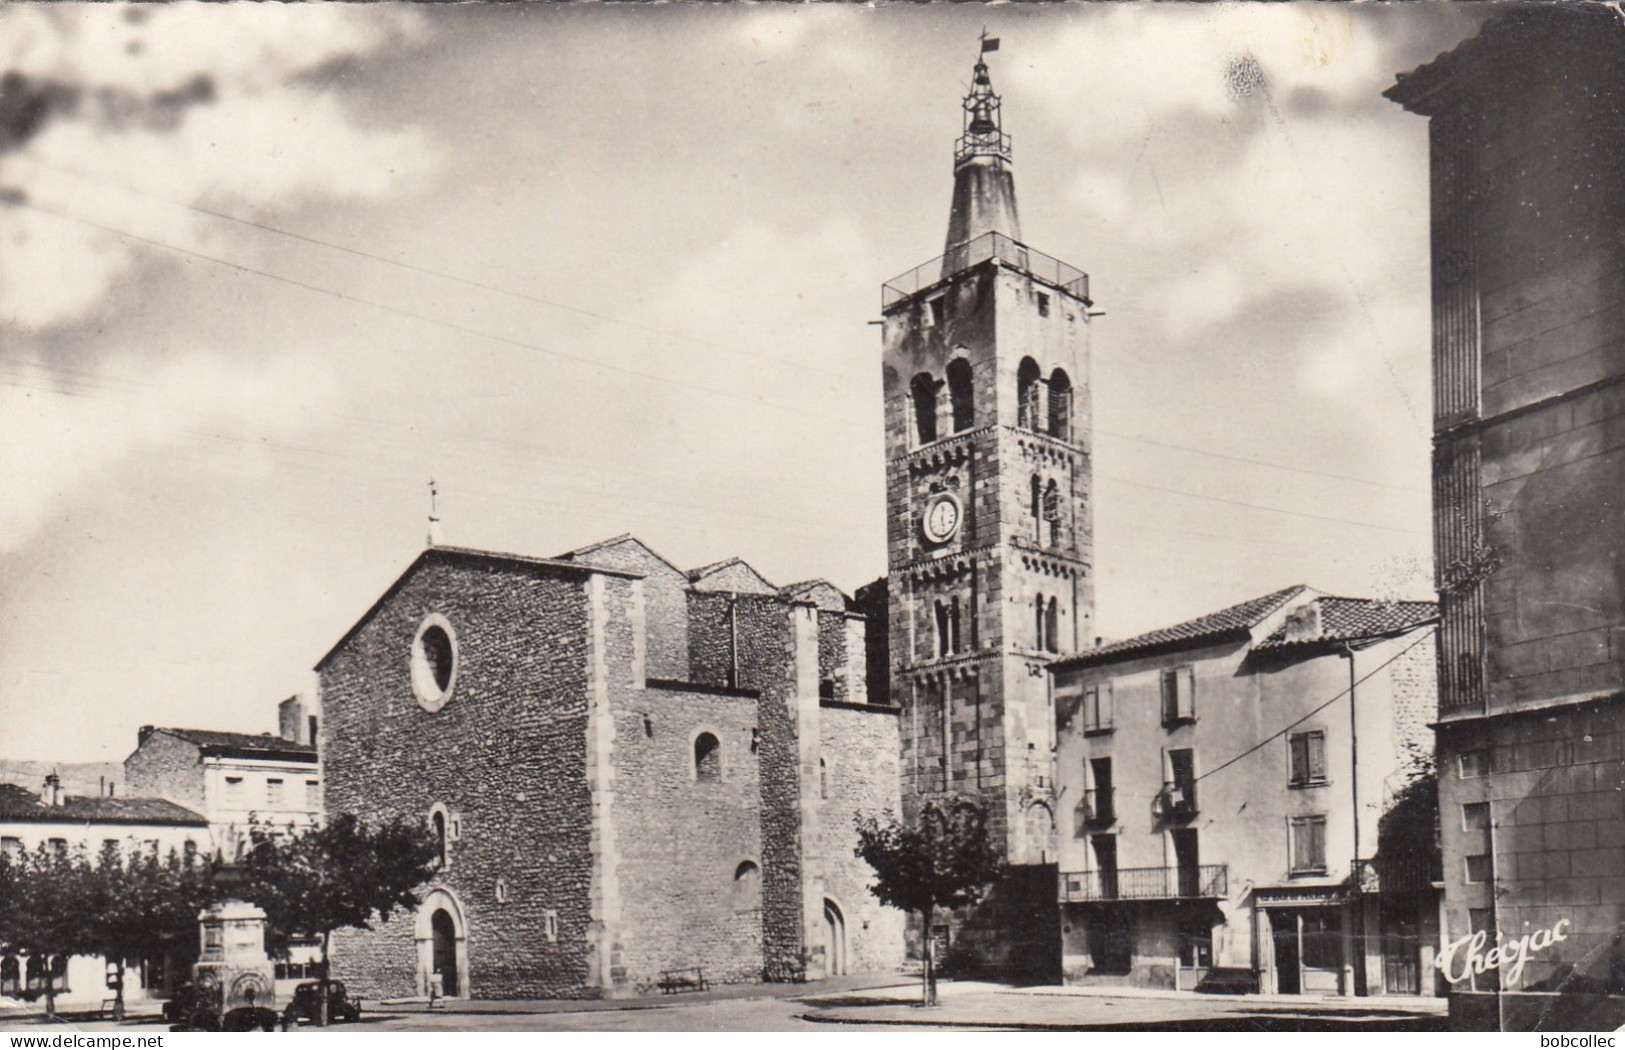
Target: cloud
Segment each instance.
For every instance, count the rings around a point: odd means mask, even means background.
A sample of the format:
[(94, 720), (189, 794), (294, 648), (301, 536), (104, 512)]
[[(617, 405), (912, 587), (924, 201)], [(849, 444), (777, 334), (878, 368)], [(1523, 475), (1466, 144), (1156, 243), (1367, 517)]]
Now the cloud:
[(16, 203), (0, 210), (0, 324), (37, 329), (71, 324), (93, 310), (137, 262), (138, 246), (30, 209), (31, 205), (83, 216), (83, 204), (95, 203), (100, 223), (136, 233), (157, 225), (184, 240), (208, 240), (211, 220), (120, 191), (124, 181), (183, 204), (293, 206), (325, 198), (380, 198), (393, 192), (433, 163), (427, 141), (410, 129), (378, 128), (360, 123), (341, 98), (343, 77), (353, 62), (402, 49), (422, 35), (419, 18), (408, 12), (282, 5), (210, 5), (182, 3), (163, 6), (12, 7), (0, 12), (0, 186)]
[[(0, 550), (14, 549), (66, 508), (65, 495), (107, 479), (114, 468), (129, 456), (173, 445), (179, 438), (232, 440), (232, 435), (248, 432), (265, 441), (281, 441), (297, 436), (339, 401), (341, 391), (328, 357), (321, 353), (285, 354), (257, 367), (211, 349), (153, 368), (104, 368), (96, 373), (74, 372), (67, 376), (36, 361), (0, 363), (0, 477), (6, 478), (6, 499), (0, 509)], [(258, 454), (250, 444), (232, 469), (256, 463)]]

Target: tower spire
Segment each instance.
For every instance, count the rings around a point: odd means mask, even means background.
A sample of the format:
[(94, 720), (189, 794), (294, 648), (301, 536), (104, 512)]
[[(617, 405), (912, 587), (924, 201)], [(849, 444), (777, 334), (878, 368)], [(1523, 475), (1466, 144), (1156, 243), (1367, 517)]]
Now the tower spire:
[(993, 89), (985, 55), (1000, 48), (998, 37), (988, 37), (984, 27), (970, 89), (963, 100), (963, 130), (955, 145), (954, 163), (955, 181), (945, 252), (950, 255), (956, 247), (989, 233), (1001, 233), (1017, 241), (1021, 238), (1013, 181), (1011, 140), (1002, 130), (1001, 98)]

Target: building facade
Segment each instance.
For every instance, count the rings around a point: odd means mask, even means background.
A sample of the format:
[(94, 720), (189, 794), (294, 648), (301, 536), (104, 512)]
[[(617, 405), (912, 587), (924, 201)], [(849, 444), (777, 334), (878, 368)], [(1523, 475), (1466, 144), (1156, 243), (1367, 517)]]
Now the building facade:
[(440, 868), (416, 913), (334, 937), (334, 972), (367, 997), (425, 994), (436, 981), (448, 996), (493, 997), (620, 997), (702, 973), (708, 982), (802, 979), (897, 967), (902, 960), (902, 916), (878, 905), (867, 890), (873, 873), (854, 856), (856, 815), (899, 809), (897, 712), (865, 702), (863, 622), (837, 590), (819, 580), (778, 589), (740, 560), (684, 572), (632, 537), (620, 537), (548, 560), (438, 546), (425, 551), (319, 664), (328, 807), (369, 816), (424, 819), (442, 843)]
[[(1488, 23), (1478, 35), (1400, 79), (1387, 96), (1428, 121), (1431, 150), (1435, 561), (1442, 612), (1438, 740), (1448, 939), (1465, 939), (1453, 976), (1452, 1016), (1460, 1027), (1605, 1029), (1625, 1022), (1625, 599), (1619, 519), (1625, 477), (1625, 163), (1624, 31), (1616, 11), (1603, 6), (1562, 5), (1546, 10), (1520, 9)], [(1461, 973), (1467, 955), (1559, 927), (1565, 938), (1532, 953), (1517, 975)]]
[(1089, 635), (1093, 602), (1088, 331), (1090, 302), (1087, 275), (1022, 243), (1013, 182), (1011, 150), (985, 61), (978, 61), (965, 107), (964, 135), (956, 142), (952, 204), (944, 254), (886, 283), (882, 293), (888, 548), (886, 591), (891, 699), (901, 707), (904, 808), (942, 794), (973, 797), (986, 807), (992, 832), (1011, 865), (1011, 876), (972, 917), (932, 934), (953, 941), (962, 968), (1048, 973), (1056, 954), (1052, 885), (1056, 843), (1052, 770), (1053, 724), (1045, 667), (1057, 652), (1076, 650)]
[(316, 745), (308, 735), (317, 726), (299, 698), (291, 698), (279, 706), (280, 735), (144, 726), (139, 730), (137, 747), (124, 761), (124, 779), (130, 792), (169, 800), (205, 814), (217, 846), (246, 843), (249, 828), (256, 825), (280, 829), (309, 827), (322, 816), (321, 776)]
[[(67, 853), (82, 852), (93, 857), (108, 848), (124, 855), (140, 851), (166, 857), (172, 853), (189, 861), (210, 854), (212, 843), (208, 822), (200, 813), (161, 798), (112, 795), (74, 796), (64, 794), (59, 777), (48, 775), (39, 791), (31, 791), (12, 784), (0, 784), (0, 854), (10, 858), (42, 848)], [(101, 957), (77, 956), (49, 961), (17, 955), (0, 955), (0, 999), (33, 998), (43, 993), (49, 964), (56, 967), (55, 985), (59, 1003), (70, 1006), (99, 1003), (115, 994), (108, 988), (108, 964)], [(162, 981), (161, 971), (150, 974), (144, 966), (125, 971), (126, 998), (136, 999), (145, 996), (144, 978)]]
[(1429, 994), (1438, 927), (1431, 795), (1425, 789), (1432, 744), (1427, 724), (1434, 706), (1433, 603), (1329, 598), (1299, 585), (1184, 623), (1066, 657), (1051, 665), (1059, 727), (1057, 794), (1067, 826), (1059, 847), (1065, 983), (1294, 994)]

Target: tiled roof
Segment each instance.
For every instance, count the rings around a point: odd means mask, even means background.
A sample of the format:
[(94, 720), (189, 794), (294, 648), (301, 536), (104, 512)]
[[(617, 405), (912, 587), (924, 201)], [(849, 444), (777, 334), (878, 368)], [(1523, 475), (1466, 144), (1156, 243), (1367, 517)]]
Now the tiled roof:
[(163, 799), (146, 797), (95, 797), (67, 796), (59, 806), (47, 806), (34, 791), (13, 784), (0, 784), (0, 820), (35, 823), (96, 823), (206, 826), (207, 822), (199, 813)]
[(696, 581), (720, 569), (737, 563), (741, 563), (742, 559), (738, 557), (730, 557), (687, 571), (688, 578), (692, 581)]
[(1311, 603), (1318, 611), (1319, 631), (1312, 635), (1289, 638), (1289, 625), (1284, 624), (1257, 645), (1254, 649), (1267, 650), (1302, 645), (1380, 637), (1410, 629), (1436, 619), (1438, 614), (1437, 604), (1430, 601), (1400, 601), (1330, 597), (1318, 597)]
[(314, 745), (300, 743), (269, 734), (258, 734), (166, 727), (159, 727), (155, 732), (163, 732), (195, 744), (207, 751), (261, 751), (303, 756), (315, 757), (317, 749)]
[(1306, 585), (1296, 585), (1191, 620), (1097, 647), (1057, 661), (1052, 666), (1080, 666), (1166, 646), (1180, 646), (1249, 630), (1287, 603), (1307, 590)]

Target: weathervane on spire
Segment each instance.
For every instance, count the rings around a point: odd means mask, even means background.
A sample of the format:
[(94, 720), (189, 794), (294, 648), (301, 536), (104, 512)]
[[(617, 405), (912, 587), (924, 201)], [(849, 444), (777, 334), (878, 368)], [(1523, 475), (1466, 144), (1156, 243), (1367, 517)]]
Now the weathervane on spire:
[(985, 25), (980, 36), (979, 50), (972, 85), (963, 102), (964, 116), (963, 135), (956, 141), (955, 166), (978, 157), (988, 157), (1007, 163), (1012, 159), (1010, 140), (1001, 130), (1000, 98), (993, 90), (985, 58), (986, 53), (999, 50), (999, 37), (989, 37)]

